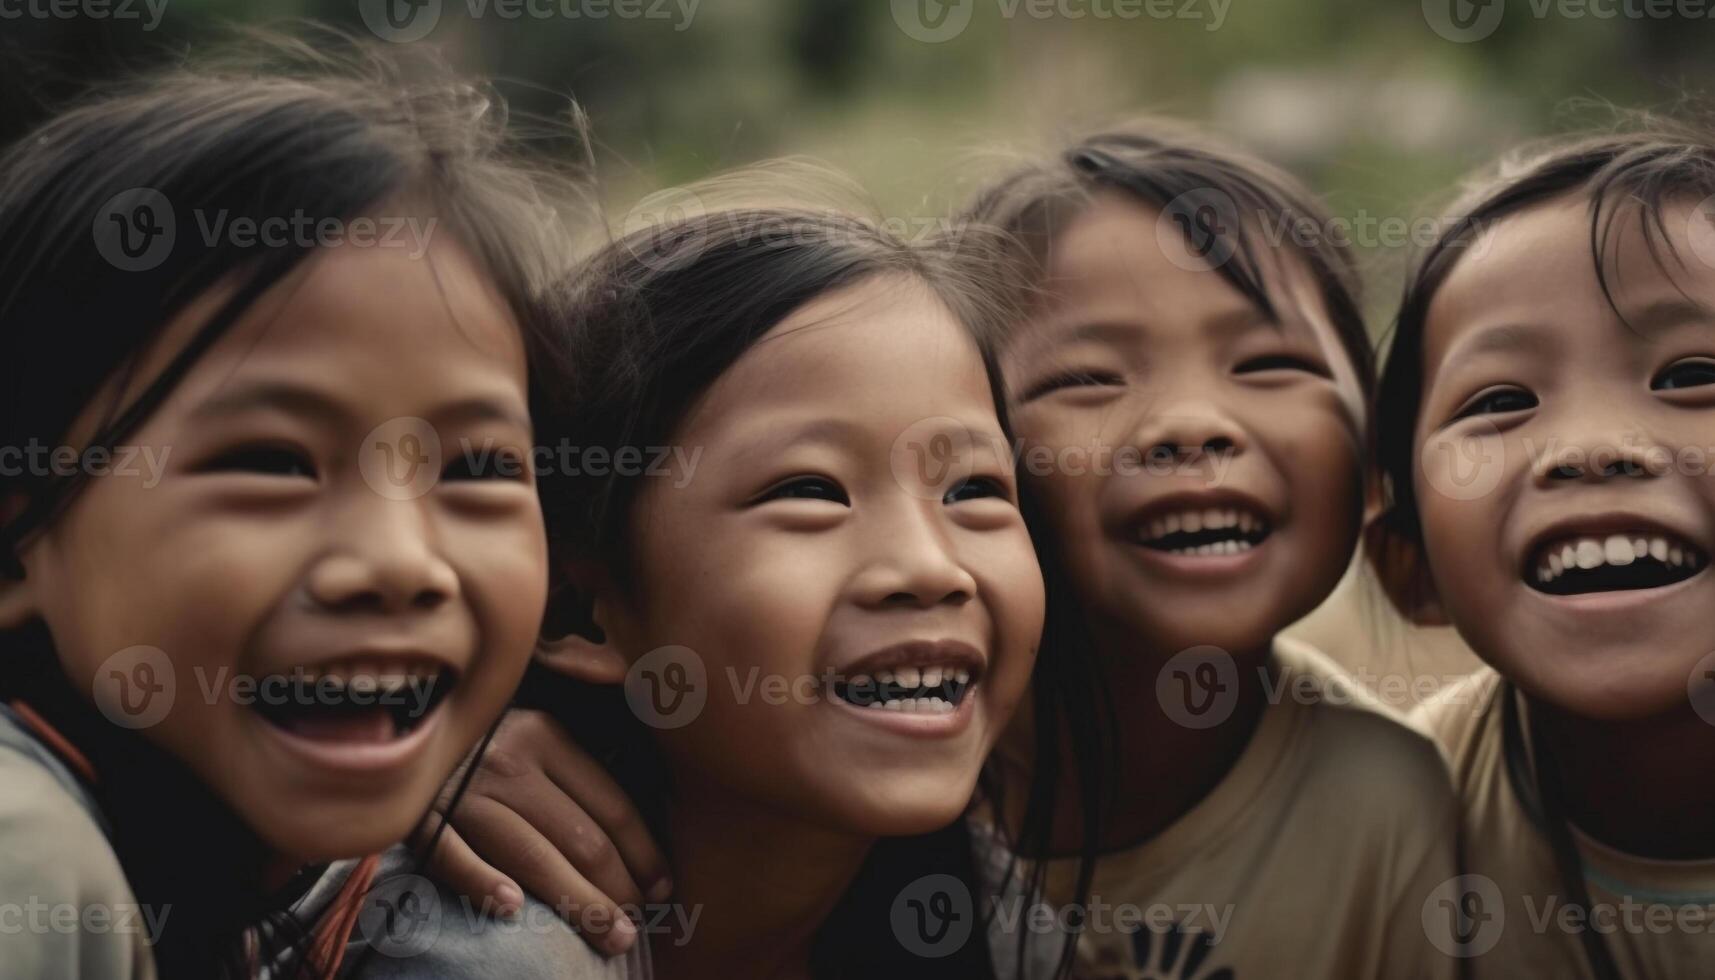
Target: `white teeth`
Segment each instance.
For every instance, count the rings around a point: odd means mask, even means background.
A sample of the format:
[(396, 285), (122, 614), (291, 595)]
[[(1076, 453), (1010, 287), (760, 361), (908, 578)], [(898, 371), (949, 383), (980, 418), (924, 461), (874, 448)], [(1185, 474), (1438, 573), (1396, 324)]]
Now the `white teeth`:
[(1625, 536), (1613, 535), (1606, 538), (1604, 545), (1605, 557), (1608, 564), (1618, 566), (1630, 565), (1635, 559), (1631, 543)]
[(1536, 563), (1535, 572), (1539, 582), (1550, 582), (1570, 570), (1589, 570), (1606, 564), (1623, 567), (1646, 558), (1672, 566), (1696, 567), (1699, 551), (1662, 535), (1649, 535), (1633, 532), (1599, 537), (1582, 536), (1561, 541), (1544, 547)]
[(1208, 508), (1200, 510), (1187, 510), (1155, 518), (1139, 528), (1139, 537), (1147, 543), (1176, 533), (1194, 533), (1225, 530), (1231, 531), (1234, 538), (1268, 530), (1266, 522), (1255, 514), (1235, 508)]
[(901, 711), (905, 710), (904, 705), (904, 700), (891, 700), (884, 703), (885, 710), (893, 711)]
[(940, 686), (943, 680), (943, 670), (940, 666), (923, 669), (921, 684), (924, 687), (932, 688)]
[(887, 706), (890, 702), (884, 702), (880, 700), (876, 700), (869, 702), (868, 709), (878, 709), (885, 710)]
[(877, 681), (882, 684), (890, 684), (894, 682), (895, 678), (894, 672), (890, 670), (881, 670), (875, 676)]
[(897, 670), (895, 674), (898, 685), (910, 689), (917, 688), (921, 682), (921, 671), (916, 667), (904, 667)]
[(1228, 526), (1225, 522), (1225, 516), (1223, 512), (1215, 509), (1209, 509), (1204, 512), (1203, 517), (1203, 521), (1205, 529), (1218, 529)]
[(1166, 527), (1166, 522), (1162, 520), (1156, 520), (1151, 522), (1149, 530), (1152, 539), (1158, 539), (1165, 536), (1167, 532)]
[(1192, 533), (1202, 530), (1202, 514), (1195, 512), (1187, 512), (1183, 517), (1183, 524), (1182, 528), (1185, 532)]
[(958, 683), (962, 685), (969, 683), (970, 677), (970, 672), (966, 669), (958, 669), (955, 674)]
[(1175, 533), (1181, 530), (1182, 527), (1180, 515), (1176, 514), (1170, 514), (1164, 520), (1165, 533)]
[(1248, 533), (1252, 530), (1253, 524), (1253, 520), (1251, 516), (1248, 512), (1240, 512), (1238, 515), (1238, 525), (1242, 533)]

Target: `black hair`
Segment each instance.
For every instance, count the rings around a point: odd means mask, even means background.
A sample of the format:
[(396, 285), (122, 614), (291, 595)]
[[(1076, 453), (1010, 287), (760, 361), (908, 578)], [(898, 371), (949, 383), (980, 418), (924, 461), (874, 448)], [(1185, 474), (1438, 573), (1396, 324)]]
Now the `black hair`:
[[(358, 45), (336, 35), (311, 42), (264, 36), (197, 65), (127, 82), (62, 113), (12, 145), (0, 160), (0, 445), (62, 444), (79, 413), (105, 398), (91, 447), (112, 447), (146, 420), (210, 346), (317, 248), (314, 239), (280, 243), (201, 233), (199, 221), (222, 212), (229, 221), (301, 220), (303, 227), (375, 216), (378, 208), (424, 207), (469, 252), (523, 327), (531, 361), (531, 408), (539, 411), (559, 355), (536, 318), (532, 297), (564, 268), (561, 222), (576, 185), (528, 162), (510, 136), (503, 102), (491, 90), (453, 78), (435, 59)], [(246, 928), (297, 944), (304, 933), (280, 913), (290, 895), (261, 896), (266, 847), (184, 764), (140, 735), (106, 723), (66, 677), (43, 622), (0, 634), (0, 699), (24, 701), (89, 758), (100, 780), (92, 789), (131, 887), (144, 906), (172, 908), (161, 934), (150, 937), (162, 976), (250, 975), (259, 951), (243, 947)], [(0, 475), (0, 501), (21, 501), (24, 509), (0, 525), (0, 555), (14, 579), (25, 575), (19, 555), (87, 483), (83, 467), (70, 477), (14, 467)], [(105, 385), (121, 391), (164, 326), (214, 287), (234, 290), (166, 369), (128, 404), (101, 395)], [(135, 242), (119, 224), (134, 218), (166, 231)]]
[[(566, 381), (572, 408), (553, 433), (573, 446), (606, 448), (610, 455), (627, 446), (669, 445), (691, 404), (771, 329), (814, 298), (860, 283), (895, 277), (923, 285), (973, 333), (989, 376), (995, 412), (1007, 432), (1007, 397), (989, 340), (1003, 315), (993, 264), (973, 261), (976, 241), (906, 243), (871, 219), (798, 207), (718, 209), (624, 238), (607, 246), (561, 288), (552, 303), (577, 359)], [(925, 873), (926, 861), (975, 885), (970, 838), (963, 821), (931, 835), (881, 841), (816, 938), (813, 966), (819, 977), (991, 976), (992, 964), (980, 931), (954, 957), (920, 959), (891, 937), (887, 906), (903, 887)], [(655, 742), (616, 690), (584, 688), (535, 667), (521, 690), (521, 700), (553, 713), (609, 768), (654, 828), (660, 828), (667, 789)], [(543, 488), (555, 566), (567, 559), (596, 562), (623, 584), (633, 572), (632, 514), (644, 477), (612, 468), (607, 474)], [(1084, 716), (1098, 695), (1078, 647), (1067, 649), (1052, 640), (1063, 616), (1076, 614), (1050, 583), (1048, 621), (1032, 681), (1034, 711), (1058, 734), (1060, 718)], [(588, 592), (575, 581), (559, 580), (549, 604), (548, 635), (595, 631)], [(1031, 803), (1048, 809), (1029, 821), (1034, 833), (1047, 834), (1055, 774), (1045, 772), (1046, 787)], [(1030, 500), (1021, 502), (1037, 548), (1049, 548)], [(991, 768), (984, 775), (981, 798), (999, 800), (1000, 781)], [(1098, 758), (1097, 747), (1080, 743), (1080, 758)], [(1027, 846), (1045, 852), (1046, 838)]]

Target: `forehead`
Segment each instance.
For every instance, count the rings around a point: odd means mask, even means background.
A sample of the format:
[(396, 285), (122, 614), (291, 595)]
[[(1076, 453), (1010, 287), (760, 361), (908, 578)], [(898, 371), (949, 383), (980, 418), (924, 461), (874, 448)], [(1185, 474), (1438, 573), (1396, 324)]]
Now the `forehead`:
[(1424, 350), (1428, 364), (1440, 364), (1442, 357), (1474, 336), (1508, 333), (1521, 340), (1534, 331), (1547, 334), (1539, 340), (1552, 344), (1634, 341), (1643, 335), (1628, 327), (1646, 326), (1668, 307), (1715, 305), (1715, 269), (1700, 256), (1706, 254), (1715, 261), (1715, 251), (1700, 241), (1697, 214), (1689, 204), (1664, 204), (1661, 218), (1667, 238), (1651, 247), (1637, 207), (1627, 204), (1604, 216), (1603, 266), (1613, 298), (1604, 295), (1597, 275), (1589, 197), (1579, 193), (1547, 201), (1492, 223), (1472, 240), (1430, 302), (1425, 323)]
[(814, 299), (773, 327), (716, 380), (688, 417), (685, 428), (706, 432), (736, 417), (766, 415), (783, 419), (797, 414), (845, 417), (883, 428), (938, 415), (996, 423), (990, 379), (978, 347), (968, 330), (926, 285), (907, 277), (877, 277)]
[(1093, 322), (1124, 324), (1150, 336), (1176, 332), (1219, 340), (1255, 329), (1310, 336), (1333, 357), (1345, 351), (1328, 317), (1316, 283), (1304, 261), (1289, 250), (1270, 247), (1263, 227), (1250, 228), (1264, 283), (1280, 320), (1274, 323), (1217, 268), (1191, 254), (1178, 227), (1162, 220), (1162, 211), (1127, 194), (1110, 191), (1101, 193), (1053, 242), (1047, 265), (1046, 296), (1037, 312), (1008, 339), (1008, 354), (1028, 357), (1044, 349), (1081, 339), (1081, 332)]

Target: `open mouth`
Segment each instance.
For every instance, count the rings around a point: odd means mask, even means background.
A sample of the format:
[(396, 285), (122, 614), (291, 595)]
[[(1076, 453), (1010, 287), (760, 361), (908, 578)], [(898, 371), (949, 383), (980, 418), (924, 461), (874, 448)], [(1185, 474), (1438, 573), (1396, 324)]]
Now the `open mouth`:
[(328, 664), (260, 678), (253, 706), (266, 721), (285, 732), (310, 741), (356, 744), (382, 744), (406, 738), (431, 716), (456, 684), (457, 672), (439, 663), (417, 661), (407, 664), (358, 660)]
[(950, 664), (880, 670), (872, 674), (857, 674), (835, 681), (832, 686), (835, 696), (854, 706), (877, 710), (930, 714), (949, 714), (955, 711), (973, 688), (972, 671), (965, 666)]
[(1179, 556), (1213, 556), (1242, 554), (1262, 543), (1271, 532), (1266, 518), (1246, 507), (1191, 509), (1156, 516), (1144, 522), (1138, 531), (1138, 541), (1145, 547)]
[(1624, 533), (1559, 537), (1545, 542), (1534, 551), (1523, 579), (1538, 591), (1559, 597), (1597, 592), (1639, 590), (1664, 587), (1688, 579), (1708, 564), (1708, 555), (1697, 546), (1674, 535), (1654, 530), (1637, 530)]

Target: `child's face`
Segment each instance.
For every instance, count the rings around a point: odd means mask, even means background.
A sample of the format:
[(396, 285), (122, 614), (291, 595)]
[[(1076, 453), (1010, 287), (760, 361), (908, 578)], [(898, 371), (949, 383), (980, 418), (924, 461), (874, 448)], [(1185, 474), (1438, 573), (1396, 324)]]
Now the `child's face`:
[(1473, 254), (1454, 268), (1430, 305), (1423, 340), (1425, 389), (1414, 442), (1418, 463), (1415, 485), (1430, 568), (1445, 611), (1475, 650), (1532, 695), (1585, 717), (1638, 719), (1684, 705), (1693, 665), (1710, 650), (1715, 631), (1715, 579), (1706, 572), (1715, 532), (1715, 482), (1708, 476), (1715, 410), (1715, 283), (1686, 236), (1690, 207), (1668, 209), (1664, 221), (1685, 270), (1671, 278), (1656, 265), (1630, 210), (1619, 214), (1611, 280), (1624, 324), (1602, 296), (1592, 263), (1588, 202), (1580, 197), (1551, 202), (1501, 221), (1473, 245)]
[[(30, 592), (74, 684), (183, 760), (269, 844), (292, 859), (321, 859), (370, 853), (401, 839), (426, 810), (440, 785), (509, 698), (532, 649), (545, 599), (545, 533), (530, 471), (507, 477), (474, 475), (463, 468), (462, 443), (529, 461), (531, 440), (521, 330), (462, 250), (444, 236), (420, 259), (401, 249), (339, 246), (319, 251), (211, 346), (128, 443), (165, 455), (162, 474), (99, 476), (23, 555)], [(225, 298), (222, 288), (189, 308), (146, 355), (130, 395), (155, 376)], [(90, 410), (76, 438), (88, 438), (98, 410)], [(110, 658), (140, 644), (154, 652)]]
[(1026, 445), (1020, 470), (1039, 484), (1070, 575), (1096, 627), (1156, 655), (1207, 643), (1235, 653), (1255, 651), (1325, 598), (1350, 562), (1359, 525), (1361, 398), (1358, 384), (1305, 271), (1295, 263), (1273, 262), (1268, 272), (1283, 323), (1270, 323), (1238, 290), (1183, 248), (1177, 234), (1158, 233), (1158, 212), (1121, 195), (1100, 196), (1055, 242), (1049, 266), (1047, 307), (1008, 343), (1005, 359), (1018, 432)]
[[(982, 763), (1026, 689), (1043, 621), (1043, 581), (1021, 514), (985, 368), (973, 342), (947, 309), (918, 283), (888, 277), (819, 297), (790, 316), (738, 359), (697, 402), (673, 439), (701, 459), (688, 482), (650, 481), (636, 502), (634, 584), (603, 623), (633, 662), (668, 644), (689, 647), (706, 675), (706, 703), (659, 734), (682, 798), (727, 797), (833, 830), (870, 836), (918, 833), (947, 824), (968, 805)], [(913, 452), (946, 436), (962, 466)], [(878, 689), (865, 680), (888, 681), (892, 707), (866, 706)]]

